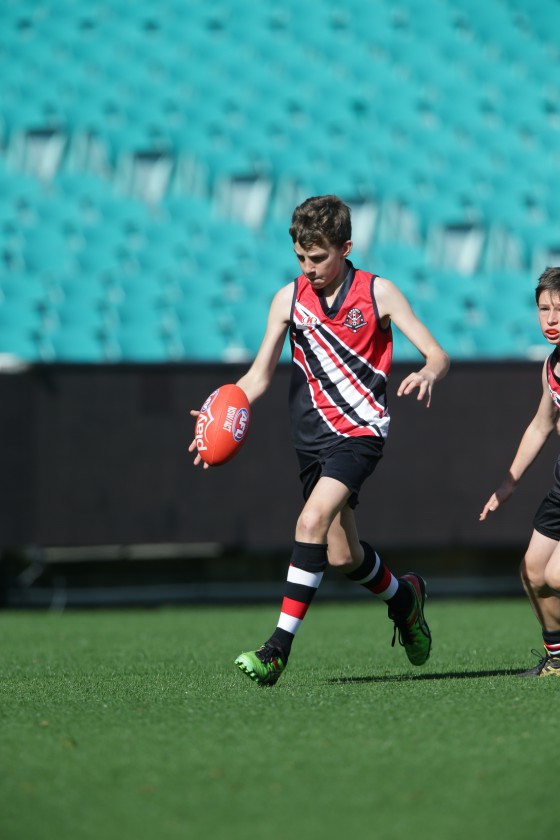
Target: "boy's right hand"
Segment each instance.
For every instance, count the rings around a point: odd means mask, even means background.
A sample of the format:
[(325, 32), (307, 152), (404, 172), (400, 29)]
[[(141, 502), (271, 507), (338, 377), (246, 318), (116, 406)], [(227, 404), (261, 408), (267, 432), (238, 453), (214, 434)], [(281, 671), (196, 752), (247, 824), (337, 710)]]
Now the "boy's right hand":
[(513, 493), (516, 487), (516, 483), (511, 476), (507, 478), (492, 495), (484, 507), (480, 515), (479, 520), (481, 521), (485, 520), (489, 512), (495, 511), (503, 502), (507, 501)]
[[(189, 446), (188, 449), (189, 452), (193, 452), (197, 449), (196, 436)], [(202, 459), (200, 454), (197, 450), (197, 454), (193, 462), (195, 466), (201, 463)], [(200, 412), (197, 410), (191, 410), (190, 415), (196, 419)], [(208, 469), (210, 465), (204, 461), (204, 469)]]

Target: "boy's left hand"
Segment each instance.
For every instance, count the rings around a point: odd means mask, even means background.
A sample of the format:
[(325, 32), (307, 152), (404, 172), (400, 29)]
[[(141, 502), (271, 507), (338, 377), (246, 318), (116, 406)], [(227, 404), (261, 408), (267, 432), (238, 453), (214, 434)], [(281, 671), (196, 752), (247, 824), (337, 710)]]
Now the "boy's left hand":
[(422, 370), (410, 374), (402, 381), (397, 392), (397, 396), (407, 395), (411, 393), (418, 387), (417, 401), (422, 401), (426, 396), (426, 407), (430, 406), (432, 390), (436, 379), (435, 374), (429, 371)]

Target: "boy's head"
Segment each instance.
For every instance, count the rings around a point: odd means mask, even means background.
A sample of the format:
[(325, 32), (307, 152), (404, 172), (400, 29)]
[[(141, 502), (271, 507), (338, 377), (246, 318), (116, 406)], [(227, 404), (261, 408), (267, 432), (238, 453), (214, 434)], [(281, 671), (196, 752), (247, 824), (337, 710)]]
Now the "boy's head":
[(352, 237), (350, 208), (335, 195), (325, 195), (308, 198), (294, 210), (289, 232), (293, 242), (298, 242), (303, 248), (308, 249), (315, 245), (322, 247), (332, 245), (343, 247)]
[(560, 299), (560, 267), (549, 267), (540, 275), (535, 292), (537, 305), (539, 303), (540, 297), (544, 292), (548, 292), (551, 298)]

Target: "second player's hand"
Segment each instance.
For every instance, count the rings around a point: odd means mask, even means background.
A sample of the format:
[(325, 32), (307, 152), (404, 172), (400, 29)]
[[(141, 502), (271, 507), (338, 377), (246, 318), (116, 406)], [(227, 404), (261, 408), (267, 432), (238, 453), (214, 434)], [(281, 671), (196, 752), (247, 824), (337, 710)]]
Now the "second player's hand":
[(426, 397), (426, 407), (430, 406), (433, 385), (435, 381), (435, 375), (425, 371), (419, 371), (410, 374), (402, 381), (397, 392), (397, 396), (408, 395), (418, 388), (417, 400), (422, 402)]
[[(198, 453), (197, 449), (196, 436), (189, 446), (187, 451), (192, 452), (197, 451), (197, 453), (193, 463), (196, 466), (200, 464), (202, 460), (200, 453)], [(196, 419), (200, 412), (197, 410), (191, 410), (190, 415)], [(205, 469), (209, 469), (209, 464), (204, 463), (203, 468)]]

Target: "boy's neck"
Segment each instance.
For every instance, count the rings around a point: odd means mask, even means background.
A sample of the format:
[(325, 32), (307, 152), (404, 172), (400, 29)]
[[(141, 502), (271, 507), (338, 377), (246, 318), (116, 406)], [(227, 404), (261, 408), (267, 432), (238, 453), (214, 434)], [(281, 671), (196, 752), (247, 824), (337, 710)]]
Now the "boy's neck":
[(345, 280), (348, 272), (348, 266), (345, 260), (336, 279), (327, 287), (321, 290), (322, 295), (329, 306), (332, 304)]

